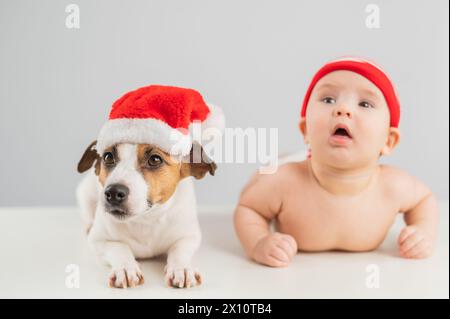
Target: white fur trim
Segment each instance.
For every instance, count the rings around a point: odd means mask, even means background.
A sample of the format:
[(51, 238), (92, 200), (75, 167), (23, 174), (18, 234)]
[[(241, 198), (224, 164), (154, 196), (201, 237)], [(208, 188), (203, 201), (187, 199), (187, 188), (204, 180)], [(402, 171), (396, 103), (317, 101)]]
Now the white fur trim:
[(96, 148), (98, 153), (102, 154), (106, 148), (119, 143), (154, 144), (172, 155), (187, 155), (190, 151), (192, 144), (191, 138), (189, 134), (184, 134), (178, 130), (171, 127), (167, 124), (160, 120), (154, 119), (113, 119), (104, 124), (98, 136)]
[(225, 119), (224, 114), (221, 108), (215, 105), (207, 103), (210, 110), (205, 120), (201, 124), (201, 136), (197, 136), (196, 134), (192, 134), (192, 138), (198, 142), (204, 147), (204, 151), (210, 159), (218, 162), (219, 158), (215, 159), (216, 155), (221, 155), (217, 150), (222, 147), (222, 136), (224, 132), (225, 128)]

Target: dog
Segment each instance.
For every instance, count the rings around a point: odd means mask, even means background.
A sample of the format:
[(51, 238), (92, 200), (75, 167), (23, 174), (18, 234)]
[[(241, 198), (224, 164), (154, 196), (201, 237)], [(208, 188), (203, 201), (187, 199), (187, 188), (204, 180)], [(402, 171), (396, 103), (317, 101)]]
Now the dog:
[(204, 152), (203, 148), (197, 143), (193, 144), (190, 153), (182, 158), (172, 156), (154, 145), (142, 144), (120, 143), (108, 148), (101, 154), (97, 154), (95, 140), (87, 147), (78, 164), (78, 173), (88, 172), (79, 185), (76, 192), (82, 216), (82, 222), (87, 233), (89, 246), (93, 249), (97, 256), (111, 267), (108, 283), (110, 287), (123, 288), (138, 286), (144, 284), (144, 278), (136, 258), (141, 259), (167, 254), (167, 263), (165, 267), (165, 280), (169, 287), (188, 288), (201, 284), (202, 278), (199, 272), (192, 267), (192, 259), (201, 242), (201, 234), (197, 216), (193, 179), (202, 179), (208, 172), (214, 176), (217, 166)]

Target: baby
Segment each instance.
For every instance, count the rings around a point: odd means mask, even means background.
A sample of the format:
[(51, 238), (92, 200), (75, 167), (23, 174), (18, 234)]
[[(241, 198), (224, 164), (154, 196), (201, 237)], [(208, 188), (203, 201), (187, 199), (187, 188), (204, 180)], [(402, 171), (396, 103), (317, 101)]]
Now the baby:
[[(358, 252), (374, 250), (381, 244), (399, 212), (403, 213), (406, 225), (400, 233), (398, 239), (399, 255), (405, 258), (426, 258), (432, 254), (435, 243), (439, 213), (436, 199), (430, 190), (418, 180), (400, 169), (377, 163), (380, 156), (390, 154), (398, 144), (400, 135), (398, 128), (400, 113), (399, 102), (394, 88), (389, 78), (380, 68), (365, 60), (349, 58), (330, 62), (321, 68), (314, 77), (308, 89), (303, 103), (299, 127), (305, 142), (310, 146), (310, 154), (305, 161), (282, 164), (275, 174), (256, 174), (242, 191), (234, 217), (236, 232), (248, 256), (259, 263), (274, 267), (287, 266), (298, 250), (309, 252), (331, 250), (340, 250)], [(277, 232), (271, 232), (269, 225), (273, 219)]]

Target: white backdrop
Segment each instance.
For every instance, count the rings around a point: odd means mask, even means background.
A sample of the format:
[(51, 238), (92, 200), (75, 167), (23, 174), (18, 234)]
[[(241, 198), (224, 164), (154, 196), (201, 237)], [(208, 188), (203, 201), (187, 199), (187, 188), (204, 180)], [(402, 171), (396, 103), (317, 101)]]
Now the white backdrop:
[[(74, 189), (81, 177), (76, 172), (76, 165), (84, 149), (97, 135), (101, 126), (106, 120), (112, 102), (125, 92), (152, 83), (177, 85), (198, 89), (209, 102), (222, 106), (226, 114), (228, 127), (246, 127), (278, 128), (280, 153), (304, 150), (304, 146), (297, 125), (302, 97), (313, 74), (325, 61), (344, 55), (358, 55), (373, 59), (385, 68), (396, 83), (402, 104), (401, 130), (403, 139), (395, 154), (383, 161), (403, 168), (427, 183), (440, 199), (448, 199), (449, 128), (448, 1), (388, 0), (375, 2), (380, 10), (380, 28), (368, 28), (366, 6), (372, 2), (358, 0), (336, 1), (236, 1), (187, 0), (183, 1), (120, 1), (0, 0), (0, 206), (21, 205), (75, 205)], [(200, 204), (234, 204), (241, 188), (258, 164), (220, 164), (216, 176), (196, 183)], [(66, 6), (72, 2), (80, 8), (80, 29), (66, 28)]]

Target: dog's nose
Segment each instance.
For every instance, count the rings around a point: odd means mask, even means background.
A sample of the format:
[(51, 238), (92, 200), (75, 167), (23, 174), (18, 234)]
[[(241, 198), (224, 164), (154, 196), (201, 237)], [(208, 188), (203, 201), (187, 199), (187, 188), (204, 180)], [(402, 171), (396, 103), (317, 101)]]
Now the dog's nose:
[(108, 186), (105, 190), (105, 197), (108, 203), (112, 205), (119, 205), (126, 200), (129, 193), (129, 189), (127, 186), (120, 184), (113, 184)]

